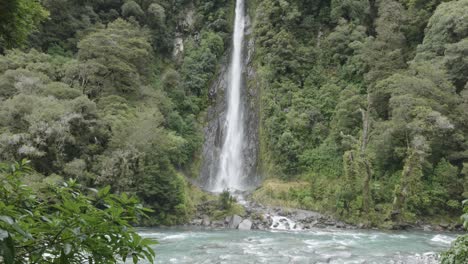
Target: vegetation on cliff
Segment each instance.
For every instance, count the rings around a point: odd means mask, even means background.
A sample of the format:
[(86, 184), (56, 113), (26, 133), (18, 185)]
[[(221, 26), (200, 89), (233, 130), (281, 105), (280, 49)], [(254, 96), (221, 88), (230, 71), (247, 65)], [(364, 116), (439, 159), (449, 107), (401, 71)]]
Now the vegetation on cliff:
[(456, 219), (461, 210), (461, 201), (468, 196), (468, 129), (467, 64), (466, 57), (468, 30), (467, 21), (468, 1), (411, 1), (403, 0), (377, 1), (357, 0), (345, 1), (297, 0), (293, 1), (259, 0), (255, 4), (254, 32), (256, 44), (256, 64), (262, 97), (261, 108), (261, 155), (264, 174), (288, 181), (309, 181), (309, 187), (291, 188), (289, 198), (306, 208), (330, 212), (348, 221), (370, 225), (397, 225), (422, 219), (445, 217)]
[[(172, 225), (186, 222), (195, 209), (189, 198), (189, 187), (182, 173), (193, 177), (196, 173), (203, 136), (202, 131), (204, 111), (209, 104), (208, 88), (229, 41), (231, 2), (222, 0), (213, 1), (149, 0), (124, 1), (120, 0), (94, 1), (60, 0), (32, 1), (10, 0), (6, 9), (1, 6), (0, 27), (0, 112), (0, 161), (17, 161), (25, 158), (29, 159), (39, 178), (60, 176), (67, 180), (74, 179), (85, 186), (111, 186), (112, 193), (125, 193), (138, 196), (146, 206), (155, 209), (144, 223)], [(183, 38), (183, 47), (173, 48), (176, 38)]]

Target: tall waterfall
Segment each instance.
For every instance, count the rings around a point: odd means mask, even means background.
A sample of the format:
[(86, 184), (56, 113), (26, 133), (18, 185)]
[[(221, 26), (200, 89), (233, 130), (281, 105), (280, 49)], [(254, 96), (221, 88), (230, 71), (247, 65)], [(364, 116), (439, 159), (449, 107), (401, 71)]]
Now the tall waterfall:
[(241, 98), (243, 59), (243, 46), (245, 21), (244, 0), (236, 0), (235, 20), (233, 38), (233, 48), (231, 58), (228, 89), (226, 94), (227, 98), (227, 111), (225, 125), (225, 136), (220, 155), (218, 171), (216, 175), (216, 179), (214, 183), (213, 190), (218, 192), (224, 189), (237, 190), (241, 190), (245, 189), (242, 182), (243, 172), (243, 152), (244, 135), (243, 112)]

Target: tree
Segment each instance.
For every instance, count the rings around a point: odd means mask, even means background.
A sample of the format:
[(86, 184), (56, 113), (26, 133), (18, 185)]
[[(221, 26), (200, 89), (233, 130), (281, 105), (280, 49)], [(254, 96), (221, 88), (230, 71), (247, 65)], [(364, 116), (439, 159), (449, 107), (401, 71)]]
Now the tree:
[(134, 1), (126, 1), (122, 7), (122, 15), (125, 17), (133, 16), (137, 18), (141, 18), (139, 17), (143, 16), (144, 12), (138, 4)]
[(31, 32), (37, 29), (38, 24), (45, 19), (46, 19), (49, 14), (47, 10), (42, 7), (40, 1), (36, 0), (10, 0), (0, 2), (0, 21), (0, 53), (4, 53), (3, 49), (9, 49), (24, 44)]
[(363, 23), (364, 22), (369, 11), (369, 1), (365, 0), (331, 0), (331, 12), (330, 17), (336, 21), (342, 18), (346, 19), (348, 21), (355, 21), (359, 23)]
[[(84, 62), (93, 62), (90, 71), (88, 65), (83, 66), (79, 64), (77, 66), (84, 69), (88, 69), (89, 74), (85, 73), (81, 74), (84, 70), (76, 70), (80, 85), (93, 78), (92, 74), (96, 73), (105, 74), (100, 76), (100, 83), (103, 83), (103, 88), (107, 93), (111, 93), (115, 92), (126, 95), (138, 94), (141, 82), (145, 80), (149, 73), (147, 66), (151, 57), (151, 47), (146, 33), (137, 26), (131, 24), (121, 19), (108, 24), (107, 28), (99, 30), (88, 35), (78, 43), (78, 60)], [(106, 67), (106, 71), (101, 70), (102, 66)]]
[(423, 175), (423, 169), (422, 164), (427, 154), (427, 143), (425, 137), (419, 136), (414, 138), (411, 144), (408, 148), (407, 158), (405, 161), (399, 184), (396, 186), (395, 191), (393, 204), (392, 219), (398, 223), (406, 219), (407, 207), (408, 199), (412, 196), (417, 195), (421, 190), (421, 178)]
[(418, 48), (418, 54), (416, 58), (419, 59), (424, 57), (430, 59), (434, 58), (437, 56), (443, 56), (446, 48), (446, 44), (456, 43), (464, 39), (468, 35), (468, 31), (466, 25), (466, 17), (462, 16), (468, 11), (468, 2), (465, 0), (460, 0), (458, 1), (451, 1), (440, 4), (429, 21), (427, 27), (423, 43)]
[[(368, 149), (369, 142), (371, 135), (372, 122), (370, 114), (372, 109), (371, 108), (370, 94), (367, 95), (367, 105), (365, 109), (361, 108), (359, 110), (361, 114), (362, 124), (362, 129), (360, 138), (358, 141), (353, 135), (346, 135), (341, 132), (342, 139), (350, 141), (352, 148), (344, 153), (343, 158), (344, 169), (348, 187), (349, 196), (355, 196), (358, 191), (362, 190), (362, 202), (361, 207), (368, 220), (367, 226), (370, 224), (369, 217), (371, 202), (371, 192), (370, 188), (371, 182), (374, 173), (372, 167)], [(360, 187), (359, 181), (362, 181), (362, 187)], [(348, 202), (353, 199), (349, 199), (344, 203)], [(354, 185), (358, 185), (357, 189)], [(364, 179), (359, 179), (359, 177)]]
[(27, 257), (29, 263), (55, 263), (59, 264), (74, 263), (114, 263), (131, 258), (134, 264), (143, 259), (153, 262), (154, 252), (150, 246), (156, 242), (147, 239), (141, 238), (130, 225), (135, 222), (149, 210), (142, 207), (135, 197), (130, 197), (125, 194), (115, 195), (110, 193), (109, 187), (98, 190), (85, 188), (74, 181), (66, 181), (59, 185), (49, 185), (34, 196), (31, 189), (23, 184), (21, 177), (31, 171), (26, 160), (13, 164), (0, 164), (0, 180), (2, 184), (0, 188), (0, 253), (5, 264), (23, 263)]
[(1, 157), (5, 160), (15, 160), (25, 158), (31, 159), (35, 169), (47, 175), (56, 171), (61, 171), (66, 163), (80, 156), (93, 156), (102, 152), (110, 136), (106, 124), (98, 119), (96, 105), (86, 97), (80, 96), (70, 100), (60, 100), (53, 97), (20, 94), (3, 102), (0, 107), (1, 125), (5, 132), (0, 140)]
[(452, 1), (440, 4), (429, 21), (427, 27), (423, 43), (418, 47), (417, 54), (415, 58), (416, 61), (426, 60), (436, 65), (440, 65), (441, 69), (445, 66), (453, 83), (459, 92), (467, 83), (466, 71), (468, 63), (466, 59), (467, 43), (466, 39), (468, 35), (467, 18), (463, 15), (468, 12), (468, 1), (464, 0)]

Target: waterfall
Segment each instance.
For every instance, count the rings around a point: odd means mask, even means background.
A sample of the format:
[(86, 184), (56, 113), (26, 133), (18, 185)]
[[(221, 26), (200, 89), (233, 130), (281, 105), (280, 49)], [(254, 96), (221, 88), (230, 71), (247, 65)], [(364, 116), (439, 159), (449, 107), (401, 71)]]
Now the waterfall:
[(218, 171), (214, 182), (213, 191), (219, 192), (225, 189), (236, 190), (241, 190), (245, 189), (242, 180), (244, 168), (243, 167), (243, 160), (244, 128), (243, 112), (241, 98), (243, 59), (243, 46), (245, 21), (244, 0), (237, 0), (236, 2), (234, 30), (233, 35), (233, 48), (231, 57), (228, 88), (226, 95), (227, 97), (227, 108), (226, 119), (224, 127), (225, 135), (219, 160)]

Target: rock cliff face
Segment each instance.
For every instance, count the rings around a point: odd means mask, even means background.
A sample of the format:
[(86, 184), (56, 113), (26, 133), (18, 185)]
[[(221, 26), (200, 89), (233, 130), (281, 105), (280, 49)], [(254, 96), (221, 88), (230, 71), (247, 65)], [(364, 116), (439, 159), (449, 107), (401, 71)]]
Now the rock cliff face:
[[(259, 171), (257, 170), (258, 160), (258, 126), (259, 122), (258, 117), (258, 104), (259, 96), (255, 79), (256, 75), (255, 69), (252, 65), (252, 60), (254, 52), (254, 43), (251, 32), (251, 24), (250, 19), (247, 19), (244, 47), (243, 87), (241, 96), (243, 104), (243, 118), (245, 130), (243, 149), (244, 168), (242, 181), (248, 186), (253, 189), (260, 183)], [(219, 169), (219, 158), (225, 134), (225, 126), (227, 103), (227, 99), (225, 95), (229, 82), (229, 56), (226, 57), (221, 66), (218, 77), (213, 83), (210, 88), (209, 95), (212, 103), (207, 112), (206, 119), (205, 134), (205, 138), (202, 155), (203, 159), (198, 182), (201, 187), (206, 190), (210, 190), (213, 185)], [(228, 50), (228, 54), (232, 53)]]

